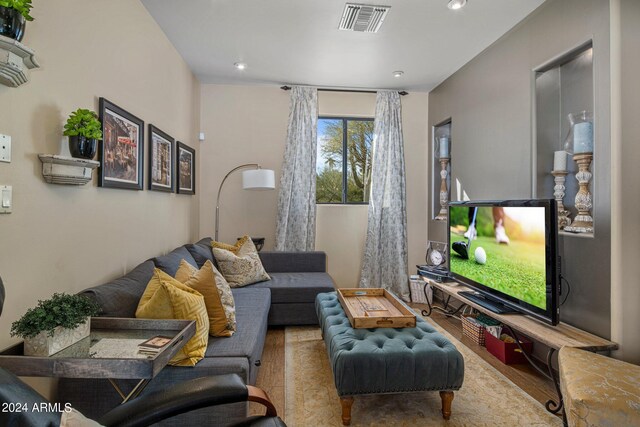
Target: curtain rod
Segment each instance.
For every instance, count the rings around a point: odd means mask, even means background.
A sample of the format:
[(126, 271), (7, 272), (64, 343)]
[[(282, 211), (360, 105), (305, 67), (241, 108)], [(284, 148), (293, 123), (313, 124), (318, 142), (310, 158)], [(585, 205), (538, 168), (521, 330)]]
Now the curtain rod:
[[(341, 89), (321, 88), (316, 89), (319, 91), (336, 92), (340, 92), (363, 93), (377, 93), (377, 91), (373, 90), (363, 90), (345, 89)], [(406, 91), (398, 91), (398, 95), (404, 96), (410, 94)], [(285, 86), (280, 87), (281, 89), (286, 91), (291, 90), (290, 86), (285, 85)]]

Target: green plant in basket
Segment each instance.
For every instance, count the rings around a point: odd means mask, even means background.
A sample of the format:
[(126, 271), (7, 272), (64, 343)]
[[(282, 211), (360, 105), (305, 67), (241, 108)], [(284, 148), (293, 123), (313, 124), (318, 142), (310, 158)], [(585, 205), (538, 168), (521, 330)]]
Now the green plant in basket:
[(32, 4), (32, 0), (0, 0), (0, 6), (8, 8), (14, 9), (20, 13), (27, 21), (33, 21), (34, 17), (30, 16), (30, 11), (33, 6)]
[(46, 300), (39, 300), (37, 306), (28, 310), (20, 319), (12, 323), (11, 330), (11, 336), (17, 336), (23, 338), (32, 338), (42, 332), (47, 332), (48, 336), (52, 336), (56, 327), (60, 327), (73, 329), (84, 323), (88, 317), (94, 316), (99, 313), (99, 306), (93, 301), (85, 296), (54, 293), (50, 299)]
[(89, 139), (102, 140), (102, 131), (101, 124), (95, 112), (86, 109), (82, 109), (80, 108), (70, 115), (64, 127), (64, 136), (81, 136)]

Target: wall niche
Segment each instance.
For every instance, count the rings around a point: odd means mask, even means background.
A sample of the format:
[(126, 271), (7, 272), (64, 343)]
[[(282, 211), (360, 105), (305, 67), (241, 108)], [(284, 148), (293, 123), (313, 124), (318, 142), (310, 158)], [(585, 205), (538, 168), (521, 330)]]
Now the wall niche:
[[(535, 126), (536, 138), (534, 178), (534, 194), (540, 198), (558, 198), (564, 184), (564, 196), (562, 200), (565, 212), (558, 215), (568, 217), (572, 224), (565, 228), (567, 224), (560, 219), (559, 228), (561, 234), (574, 236), (593, 237), (595, 229), (595, 217), (593, 207), (597, 201), (594, 182), (591, 178), (596, 176), (595, 163), (597, 141), (594, 140), (594, 129), (597, 124), (593, 118), (594, 104), (593, 52), (592, 41), (585, 44), (557, 58), (535, 70)], [(589, 214), (594, 219), (591, 227), (573, 227), (584, 223), (575, 220), (584, 218), (585, 209), (590, 203)], [(570, 114), (582, 120), (584, 114), (591, 117), (591, 122), (584, 125), (571, 126)], [(572, 140), (576, 148), (575, 153), (564, 155), (555, 153), (566, 149), (565, 143)], [(580, 154), (580, 146), (586, 139), (590, 142), (590, 154)], [(566, 163), (566, 174), (550, 173)], [(582, 161), (583, 174), (579, 174), (578, 160)], [(583, 158), (594, 161), (587, 166)], [(577, 177), (583, 181), (582, 193)], [(591, 176), (585, 175), (587, 167)], [(584, 182), (588, 177), (588, 185)], [(585, 193), (586, 187), (590, 193)]]
[(450, 118), (432, 127), (432, 150), (431, 154), (432, 188), (432, 219), (438, 221), (446, 221), (448, 213), (448, 203), (451, 199), (451, 127), (452, 123)]

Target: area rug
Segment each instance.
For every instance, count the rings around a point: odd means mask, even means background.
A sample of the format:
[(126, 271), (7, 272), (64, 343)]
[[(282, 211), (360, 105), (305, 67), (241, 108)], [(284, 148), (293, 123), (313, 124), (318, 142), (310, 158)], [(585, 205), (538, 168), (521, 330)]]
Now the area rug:
[[(452, 407), (452, 415), (449, 421), (443, 420), (441, 414), (441, 401), (438, 392), (426, 392), (403, 394), (363, 396), (356, 397), (352, 409), (352, 426), (506, 426), (562, 426), (561, 420), (547, 412), (544, 407), (457, 340), (438, 326), (433, 325), (459, 349), (465, 359), (465, 376), (462, 388), (456, 392)], [(318, 327), (288, 327), (285, 331), (285, 421), (288, 427), (327, 426), (341, 426), (341, 408), (325, 346)]]

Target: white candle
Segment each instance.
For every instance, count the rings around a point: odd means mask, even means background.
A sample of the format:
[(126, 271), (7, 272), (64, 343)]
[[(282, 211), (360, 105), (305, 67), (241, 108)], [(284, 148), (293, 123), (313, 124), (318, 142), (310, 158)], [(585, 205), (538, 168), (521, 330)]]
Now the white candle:
[(593, 152), (593, 127), (591, 122), (582, 122), (574, 125), (574, 153), (589, 153)]
[(563, 171), (567, 170), (567, 152), (565, 151), (557, 151), (554, 153), (554, 157), (553, 170), (556, 171)]
[(442, 137), (440, 138), (439, 139), (439, 157), (442, 158), (449, 158), (449, 138), (447, 137)]

